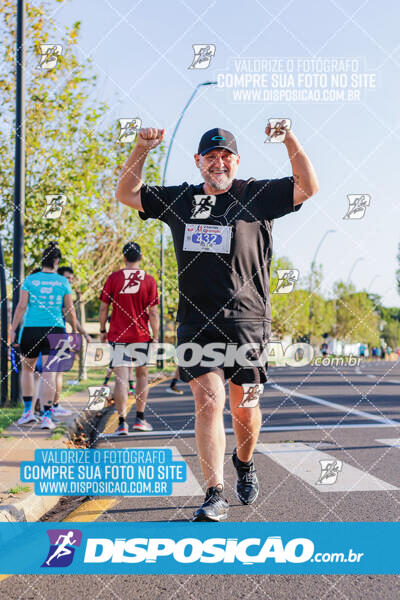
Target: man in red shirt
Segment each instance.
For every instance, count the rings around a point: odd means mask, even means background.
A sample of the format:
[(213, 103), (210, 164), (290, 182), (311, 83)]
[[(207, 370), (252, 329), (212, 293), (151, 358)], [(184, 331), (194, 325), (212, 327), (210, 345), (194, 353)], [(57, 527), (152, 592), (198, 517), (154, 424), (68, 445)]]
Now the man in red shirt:
[[(119, 417), (119, 423), (116, 433), (125, 436), (128, 432), (126, 417), (128, 394), (129, 364), (124, 357), (123, 365), (115, 356), (131, 356), (131, 348), (126, 348), (131, 344), (140, 344), (140, 350), (147, 355), (150, 342), (157, 342), (159, 330), (158, 297), (156, 281), (153, 277), (145, 273), (140, 267), (141, 253), (140, 246), (134, 242), (128, 242), (123, 249), (125, 268), (114, 272), (107, 278), (100, 297), (100, 329), (102, 342), (108, 341), (113, 347), (113, 364), (116, 383), (115, 384), (114, 397)], [(140, 431), (152, 431), (152, 427), (144, 418), (145, 407), (148, 394), (148, 369), (145, 363), (136, 367), (136, 404), (137, 410), (136, 419), (132, 429)], [(112, 302), (112, 312), (108, 334), (106, 330), (109, 306)], [(152, 337), (149, 330), (149, 321), (152, 331)]]

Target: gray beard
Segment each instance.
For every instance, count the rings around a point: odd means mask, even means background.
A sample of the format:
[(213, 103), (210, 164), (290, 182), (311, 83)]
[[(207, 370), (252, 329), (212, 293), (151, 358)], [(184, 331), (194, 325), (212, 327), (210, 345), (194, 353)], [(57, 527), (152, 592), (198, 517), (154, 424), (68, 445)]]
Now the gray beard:
[(218, 191), (222, 191), (228, 188), (233, 180), (234, 177), (230, 177), (226, 175), (222, 177), (224, 178), (220, 178), (218, 182), (215, 181), (209, 177), (207, 177), (206, 182), (210, 187)]

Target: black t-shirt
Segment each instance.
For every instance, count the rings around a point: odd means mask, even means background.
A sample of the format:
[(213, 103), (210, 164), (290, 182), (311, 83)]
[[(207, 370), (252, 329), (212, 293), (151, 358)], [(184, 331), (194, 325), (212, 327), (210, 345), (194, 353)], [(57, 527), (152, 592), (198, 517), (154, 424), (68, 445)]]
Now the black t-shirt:
[(141, 191), (141, 200), (144, 212), (138, 213), (142, 219), (157, 218), (168, 224), (172, 233), (178, 268), (179, 298), (177, 321), (183, 323), (216, 323), (227, 320), (270, 320), (271, 316), (269, 293), (269, 272), (272, 253), (272, 220), (299, 209), (301, 205), (293, 206), (293, 178), (287, 177), (282, 179), (264, 180), (233, 180), (231, 188), (225, 193), (213, 196), (204, 194), (203, 184), (190, 185), (186, 182), (178, 186), (142, 186)]

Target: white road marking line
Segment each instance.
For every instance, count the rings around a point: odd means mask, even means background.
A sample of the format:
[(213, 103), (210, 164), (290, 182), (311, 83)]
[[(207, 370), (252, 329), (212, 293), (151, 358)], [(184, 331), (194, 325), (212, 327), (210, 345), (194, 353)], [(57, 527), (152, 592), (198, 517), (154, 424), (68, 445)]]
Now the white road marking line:
[(163, 436), (178, 436), (186, 434), (194, 435), (195, 431), (194, 429), (170, 430), (154, 430), (150, 432), (130, 432), (126, 435), (121, 436), (115, 433), (100, 433), (97, 439), (122, 438), (132, 437), (133, 438), (140, 438), (144, 439), (148, 437)]
[[(186, 460), (186, 475), (187, 473), (186, 481), (182, 483), (173, 483), (173, 491), (172, 496), (185, 496), (189, 497), (196, 496), (204, 496), (204, 492), (198, 481), (189, 466)], [(181, 454), (179, 450), (174, 446), (169, 446), (172, 450), (173, 456), (173, 461), (185, 461)]]
[(387, 438), (383, 439), (376, 439), (377, 442), (382, 443), (389, 446), (396, 447), (400, 448), (400, 438)]
[(350, 407), (325, 400), (315, 396), (311, 396), (297, 392), (288, 388), (286, 388), (276, 384), (270, 384), (271, 387), (280, 391), (290, 396), (293, 396), (308, 400), (337, 410), (349, 414), (355, 414), (365, 419), (372, 420), (376, 422), (394, 426), (400, 426), (400, 422), (395, 421), (391, 419)]
[[(381, 377), (380, 383), (381, 382), (382, 382), (400, 385), (400, 381), (391, 379), (387, 379), (383, 373), (380, 377)], [(367, 377), (377, 379), (378, 377), (377, 375), (371, 374), (367, 374)]]
[[(387, 423), (373, 423), (341, 424), (329, 423), (331, 424), (311, 425), (305, 425), (261, 427), (260, 433), (280, 431), (324, 430), (339, 429), (378, 428), (394, 427), (394, 425)], [(129, 433), (128, 436), (119, 436), (113, 433), (111, 434), (99, 434), (98, 439), (104, 438), (123, 437), (134, 437), (143, 439), (147, 437), (168, 436), (174, 436), (178, 437), (184, 435), (195, 435), (195, 429), (185, 429), (183, 430), (153, 430), (152, 432), (134, 433)], [(225, 431), (228, 434), (233, 434), (234, 432), (232, 428), (226, 428)]]
[[(387, 379), (384, 374), (383, 374), (379, 376), (380, 377), (380, 381), (379, 383), (383, 382), (388, 383), (400, 385), (400, 381), (398, 380), (391, 379)], [(379, 375), (371, 374), (366, 374), (366, 376), (370, 378), (377, 379)]]
[[(204, 492), (189, 466), (185, 460), (186, 464), (186, 481), (182, 483), (172, 483), (172, 495), (167, 497), (176, 496), (182, 496), (189, 497), (200, 496), (204, 496)], [(173, 460), (176, 461), (185, 461), (178, 449), (174, 446), (168, 446), (172, 450)], [(166, 497), (164, 496), (159, 496), (155, 495), (150, 497)], [(147, 497), (139, 495), (138, 496), (134, 496), (135, 498), (140, 497)], [(132, 496), (124, 496), (127, 498), (132, 498)]]
[(336, 461), (337, 456), (326, 453), (299, 442), (291, 443), (257, 444), (256, 449), (281, 466), (310, 485), (319, 492), (342, 492), (365, 491), (394, 491), (398, 488), (374, 476), (347, 463), (342, 461), (342, 469), (338, 474), (336, 482), (328, 485), (317, 484), (321, 474), (320, 460)]

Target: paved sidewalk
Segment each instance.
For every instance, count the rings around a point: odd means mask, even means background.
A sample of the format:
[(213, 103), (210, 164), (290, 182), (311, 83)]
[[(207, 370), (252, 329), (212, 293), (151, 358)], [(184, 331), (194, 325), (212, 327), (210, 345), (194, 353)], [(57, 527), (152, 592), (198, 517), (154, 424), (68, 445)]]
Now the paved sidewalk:
[[(4, 430), (0, 436), (0, 522), (9, 521), (36, 521), (57, 504), (60, 498), (56, 496), (38, 496), (33, 493), (33, 486), (20, 481), (20, 462), (34, 460), (34, 453), (36, 449), (65, 448), (71, 434), (79, 432), (81, 424), (85, 421), (95, 419), (96, 411), (87, 411), (83, 412), (88, 402), (87, 390), (62, 397), (61, 403), (64, 408), (72, 411), (72, 415), (58, 420), (65, 425), (66, 431), (64, 435), (58, 439), (52, 439), (52, 435), (57, 431), (42, 430), (39, 423), (31, 425), (19, 426), (14, 423)], [(149, 383), (151, 388), (159, 382), (171, 379), (171, 374), (167, 371), (149, 374)], [(110, 413), (107, 423), (109, 428), (115, 429), (118, 419), (114, 408)], [(29, 487), (30, 491), (14, 493), (8, 491), (18, 486)], [(113, 384), (110, 388), (113, 392)]]
[(57, 425), (64, 423), (67, 432), (58, 439), (50, 439), (56, 430), (52, 431), (40, 428), (40, 423), (19, 426), (14, 423), (2, 432), (0, 439), (0, 521), (35, 521), (54, 506), (60, 498), (56, 497), (35, 496), (33, 491), (12, 494), (7, 491), (19, 485), (33, 489), (31, 485), (20, 482), (20, 465), (22, 461), (34, 460), (34, 450), (39, 449), (64, 448), (69, 438), (68, 434), (77, 431), (81, 413), (87, 405), (88, 397), (86, 392), (79, 392), (67, 396), (60, 402), (65, 408), (73, 412), (69, 417), (59, 418)]

